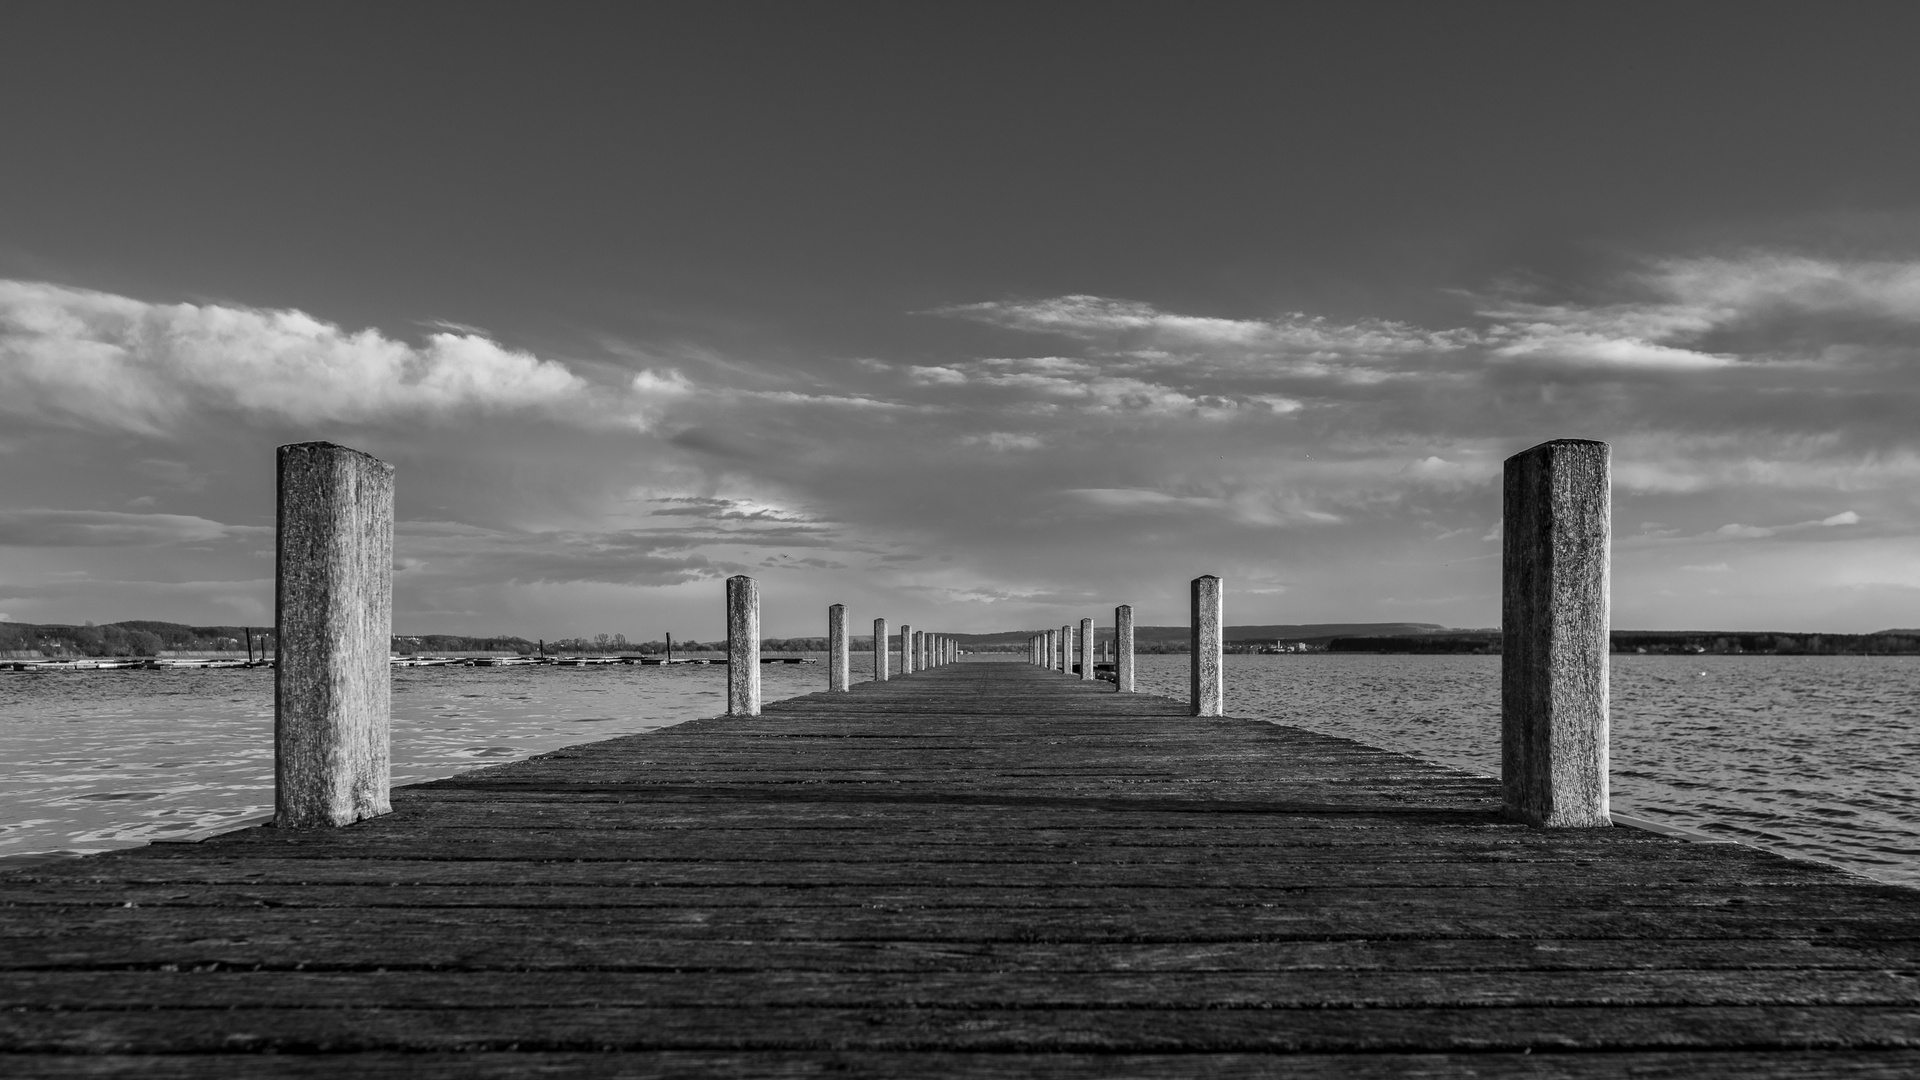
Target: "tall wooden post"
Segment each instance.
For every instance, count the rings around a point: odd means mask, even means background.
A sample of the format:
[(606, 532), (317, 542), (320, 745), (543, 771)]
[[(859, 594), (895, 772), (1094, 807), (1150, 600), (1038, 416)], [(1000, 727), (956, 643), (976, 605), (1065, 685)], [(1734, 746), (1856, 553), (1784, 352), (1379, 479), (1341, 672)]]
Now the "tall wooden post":
[(726, 579), (728, 644), (727, 716), (758, 716), (760, 711), (760, 607), (757, 581), (743, 574)]
[(914, 656), (915, 672), (923, 672), (926, 668), (924, 648), (924, 642), (926, 635), (925, 631), (915, 630), (912, 643)]
[(829, 691), (849, 691), (850, 660), (845, 607), (840, 604), (832, 604), (828, 610), (829, 668)]
[(913, 636), (914, 632), (910, 624), (902, 623), (900, 630), (899, 638), (900, 644), (900, 663), (899, 670), (901, 675), (910, 675), (914, 672), (912, 645)]
[(1190, 652), (1191, 656), (1191, 715), (1204, 717), (1223, 715), (1222, 627), (1223, 603), (1221, 578), (1211, 575), (1204, 575), (1191, 582)]
[(1079, 631), (1080, 645), (1079, 652), (1082, 681), (1091, 681), (1095, 678), (1093, 648), (1093, 619), (1084, 617), (1080, 623)]
[(1502, 770), (1506, 810), (1511, 816), (1540, 828), (1609, 826), (1609, 677), (1610, 449), (1604, 442), (1555, 439), (1508, 458), (1503, 471)]
[(284, 445), (278, 448), (275, 655), (275, 824), (279, 827), (339, 826), (390, 812), (391, 645), (394, 467), (362, 452), (324, 442)]
[(1055, 667), (1055, 655), (1057, 651), (1057, 630), (1049, 629), (1044, 632), (1043, 655), (1042, 665), (1050, 670)]
[(1071, 673), (1071, 660), (1073, 648), (1073, 628), (1069, 623), (1061, 628), (1059, 641), (1060, 646), (1056, 662), (1061, 673)]
[(1133, 610), (1131, 605), (1118, 605), (1115, 610), (1115, 656), (1116, 692), (1126, 693), (1134, 691), (1134, 629)]
[(874, 670), (873, 681), (880, 682), (888, 681), (889, 673), (889, 646), (887, 621), (883, 618), (876, 618), (874, 622), (873, 639), (873, 666)]

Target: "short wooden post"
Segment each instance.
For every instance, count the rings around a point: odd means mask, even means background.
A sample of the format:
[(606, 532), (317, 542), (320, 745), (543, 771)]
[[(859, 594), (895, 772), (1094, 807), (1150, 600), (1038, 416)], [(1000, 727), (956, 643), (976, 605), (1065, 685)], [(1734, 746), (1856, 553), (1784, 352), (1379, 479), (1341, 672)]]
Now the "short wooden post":
[(275, 653), (275, 825), (284, 828), (339, 826), (390, 812), (392, 555), (394, 466), (361, 452), (322, 441), (280, 446), (277, 455), (277, 527)]
[(889, 655), (888, 627), (886, 619), (877, 617), (874, 621), (873, 638), (873, 681), (880, 682), (888, 681)]
[(846, 622), (846, 608), (840, 604), (832, 604), (828, 610), (829, 668), (829, 691), (849, 691), (850, 656)]
[(757, 581), (743, 574), (726, 579), (728, 647), (727, 708), (728, 716), (757, 716), (760, 712), (760, 608)]
[(1505, 462), (1503, 500), (1502, 749), (1504, 801), (1507, 814), (1537, 827), (1596, 827), (1609, 825), (1609, 677), (1610, 451), (1607, 443), (1584, 440), (1553, 440), (1517, 454)]
[(926, 632), (915, 630), (912, 642), (916, 672), (924, 672), (927, 666), (925, 659), (924, 644)]
[(1056, 639), (1057, 631), (1048, 628), (1043, 635), (1044, 639), (1042, 647), (1042, 666), (1050, 670), (1055, 666), (1054, 658), (1057, 647)]
[(1223, 715), (1222, 619), (1223, 615), (1222, 581), (1214, 575), (1204, 575), (1191, 582), (1190, 652), (1191, 656), (1191, 715), (1206, 717)]
[(1080, 623), (1079, 631), (1080, 645), (1079, 652), (1082, 681), (1091, 681), (1095, 678), (1093, 648), (1093, 619), (1084, 617)]
[(1060, 640), (1061, 646), (1058, 660), (1060, 672), (1070, 674), (1072, 670), (1073, 642), (1073, 628), (1071, 624), (1062, 626)]
[(1134, 631), (1133, 610), (1131, 605), (1118, 605), (1115, 610), (1115, 640), (1114, 645), (1116, 685), (1116, 692), (1126, 693), (1134, 691)]
[(902, 623), (900, 630), (899, 638), (900, 648), (900, 658), (899, 673), (904, 676), (912, 674), (914, 670), (912, 648), (912, 641), (914, 632), (910, 624)]

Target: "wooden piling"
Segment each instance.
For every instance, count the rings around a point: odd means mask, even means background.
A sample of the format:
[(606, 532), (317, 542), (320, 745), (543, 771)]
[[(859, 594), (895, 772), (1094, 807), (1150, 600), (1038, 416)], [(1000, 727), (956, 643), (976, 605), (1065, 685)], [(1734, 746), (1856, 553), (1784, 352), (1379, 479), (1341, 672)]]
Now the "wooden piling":
[(1503, 472), (1502, 777), (1506, 813), (1537, 827), (1596, 827), (1609, 825), (1609, 681), (1610, 451), (1604, 442), (1570, 439), (1549, 441), (1507, 459)]
[(873, 630), (873, 682), (887, 682), (889, 675), (889, 646), (887, 621), (883, 618), (875, 618)]
[(1052, 671), (1056, 664), (1055, 658), (1057, 651), (1057, 630), (1049, 629), (1044, 632), (1043, 657), (1042, 666)]
[(1082, 681), (1091, 681), (1095, 678), (1093, 648), (1093, 619), (1084, 617), (1080, 622), (1079, 631), (1080, 644), (1079, 653)]
[(912, 650), (912, 641), (914, 632), (910, 624), (902, 623), (899, 635), (900, 657), (899, 673), (904, 676), (912, 674), (914, 670)]
[(1190, 699), (1192, 715), (1206, 717), (1223, 715), (1222, 619), (1223, 605), (1221, 578), (1211, 575), (1204, 575), (1191, 582), (1190, 651), (1191, 660)]
[(1132, 605), (1118, 605), (1115, 610), (1115, 658), (1116, 692), (1129, 693), (1134, 691), (1135, 672), (1134, 657), (1134, 621)]
[(832, 604), (828, 610), (829, 667), (829, 690), (842, 692), (850, 690), (850, 661), (845, 606), (840, 604)]
[(727, 716), (757, 716), (760, 712), (760, 607), (757, 581), (743, 574), (728, 578), (726, 583), (728, 644)]
[(362, 452), (324, 442), (281, 445), (277, 455), (277, 532), (275, 650), (275, 825), (284, 828), (339, 826), (389, 812), (391, 681), (389, 657), (392, 615), (393, 466)]

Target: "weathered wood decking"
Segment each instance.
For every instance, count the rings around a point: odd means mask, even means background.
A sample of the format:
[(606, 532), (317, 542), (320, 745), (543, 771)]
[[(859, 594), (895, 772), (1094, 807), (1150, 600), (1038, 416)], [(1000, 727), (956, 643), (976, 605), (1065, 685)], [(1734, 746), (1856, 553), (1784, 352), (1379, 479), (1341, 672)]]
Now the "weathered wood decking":
[(771, 705), (759, 719), (709, 719), (393, 792), (394, 814), (342, 830), (249, 829), (193, 845), (155, 846), (0, 875), (0, 1075), (303, 1076), (1207, 1075), (1910, 1076), (1919, 1074), (1920, 893), (1730, 844), (1697, 844), (1626, 828), (1541, 832), (1497, 819), (1497, 783), (1346, 741), (1263, 723), (1189, 718), (1182, 705), (1015, 664), (965, 663)]

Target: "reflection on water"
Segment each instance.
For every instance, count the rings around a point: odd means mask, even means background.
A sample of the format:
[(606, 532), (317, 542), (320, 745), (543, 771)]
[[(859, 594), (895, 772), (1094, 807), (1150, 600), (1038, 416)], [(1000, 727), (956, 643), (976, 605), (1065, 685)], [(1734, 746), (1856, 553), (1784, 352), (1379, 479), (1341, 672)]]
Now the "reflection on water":
[[(168, 669), (0, 675), (0, 856), (51, 851), (94, 852), (213, 827), (272, 812), (272, 672), (265, 670)], [(653, 729), (724, 711), (725, 667), (604, 665), (587, 667), (399, 668), (393, 672), (393, 778), (396, 785), (434, 779), (575, 744)], [(825, 688), (827, 668), (819, 664), (763, 666), (762, 700), (771, 701)], [(870, 675), (870, 658), (855, 657), (855, 672)]]
[[(1670, 656), (1615, 655), (1611, 661), (1612, 808), (1757, 844), (1786, 854), (1825, 859), (1890, 882), (1920, 884), (1920, 657)], [(1227, 708), (1234, 715), (1267, 718), (1385, 746), (1493, 776), (1499, 772), (1499, 657), (1338, 654), (1226, 657)], [(1138, 688), (1186, 699), (1187, 656), (1143, 656), (1138, 659)]]

